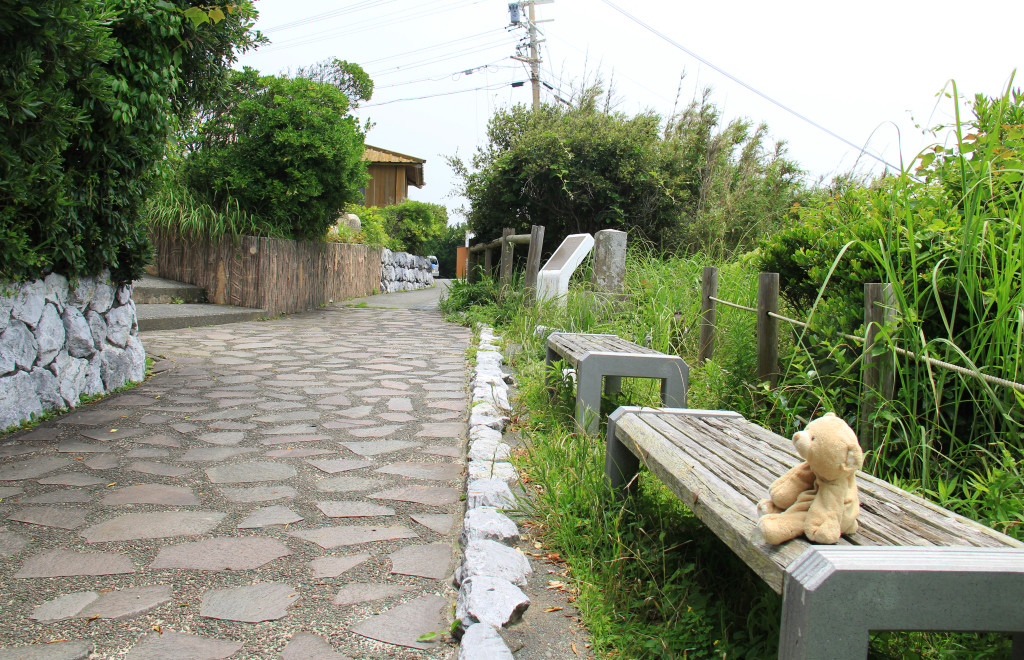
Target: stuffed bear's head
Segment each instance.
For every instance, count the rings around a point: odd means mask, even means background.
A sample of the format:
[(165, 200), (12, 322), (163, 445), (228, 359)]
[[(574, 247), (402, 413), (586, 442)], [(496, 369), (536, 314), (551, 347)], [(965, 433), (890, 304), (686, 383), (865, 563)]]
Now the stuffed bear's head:
[(823, 416), (810, 422), (805, 429), (794, 434), (793, 441), (799, 454), (808, 462), (813, 472), (822, 479), (832, 481), (846, 474), (851, 474), (863, 465), (863, 454), (856, 435), (847, 423), (830, 411)]

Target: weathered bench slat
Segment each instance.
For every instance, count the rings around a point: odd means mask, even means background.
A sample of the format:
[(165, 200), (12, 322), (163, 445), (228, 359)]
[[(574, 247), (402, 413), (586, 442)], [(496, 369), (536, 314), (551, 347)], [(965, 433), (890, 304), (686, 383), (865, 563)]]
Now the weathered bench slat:
[[(768, 488), (775, 480), (780, 471), (789, 470), (780, 462), (777, 470), (773, 470), (753, 460), (747, 458), (742, 452), (743, 447), (732, 437), (726, 433), (722, 433), (714, 426), (705, 423), (701, 419), (700, 424), (704, 427), (701, 431), (696, 428), (697, 424), (690, 425), (680, 423), (677, 417), (666, 416), (658, 420), (670, 425), (679, 433), (688, 438), (693, 442), (699, 443), (699, 437), (695, 437), (696, 433), (702, 432), (708, 435), (714, 435), (720, 440), (720, 444), (711, 444), (706, 448), (727, 461), (734, 461), (751, 478), (761, 487), (760, 492), (766, 493)], [(762, 455), (762, 460), (766, 457)]]
[(686, 454), (683, 450), (635, 416), (627, 415), (617, 419), (615, 426), (616, 438), (643, 460), (644, 464), (684, 502), (700, 519), (774, 590), (781, 593), (785, 566), (797, 558), (807, 544), (803, 542), (773, 547), (756, 537), (756, 512), (748, 498), (739, 495), (713, 471), (702, 469), (701, 462)]

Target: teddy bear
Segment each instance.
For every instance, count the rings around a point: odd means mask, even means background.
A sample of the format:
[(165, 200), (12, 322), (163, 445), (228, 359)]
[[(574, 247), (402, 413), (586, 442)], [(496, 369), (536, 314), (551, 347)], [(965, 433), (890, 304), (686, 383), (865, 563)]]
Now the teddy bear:
[(803, 534), (814, 543), (835, 544), (842, 534), (854, 534), (858, 529), (857, 517), (860, 509), (855, 474), (863, 463), (863, 454), (856, 435), (847, 423), (830, 411), (809, 423), (805, 429), (794, 434), (793, 441), (798, 453), (806, 460), (791, 469), (769, 487), (769, 498), (758, 503), (758, 526), (767, 541), (772, 544), (780, 544)]

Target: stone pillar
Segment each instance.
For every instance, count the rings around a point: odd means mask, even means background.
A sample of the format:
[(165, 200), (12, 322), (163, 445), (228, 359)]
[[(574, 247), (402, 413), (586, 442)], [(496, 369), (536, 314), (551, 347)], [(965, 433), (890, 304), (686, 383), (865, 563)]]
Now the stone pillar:
[(611, 294), (620, 294), (624, 293), (627, 235), (624, 231), (606, 229), (599, 231), (595, 234), (593, 284), (596, 291)]

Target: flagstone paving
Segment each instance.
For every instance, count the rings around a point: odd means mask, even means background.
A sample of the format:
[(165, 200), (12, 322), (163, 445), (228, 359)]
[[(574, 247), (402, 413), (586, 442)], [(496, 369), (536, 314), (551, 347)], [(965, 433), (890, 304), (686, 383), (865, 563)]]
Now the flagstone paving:
[(295, 660), (302, 658), (450, 658), (452, 647), (442, 641), (451, 623), (458, 526), (464, 510), (468, 330), (444, 323), (435, 311), (329, 308), (275, 320), (141, 334), (157, 373), (141, 385), (0, 441), (0, 658), (257, 658)]

